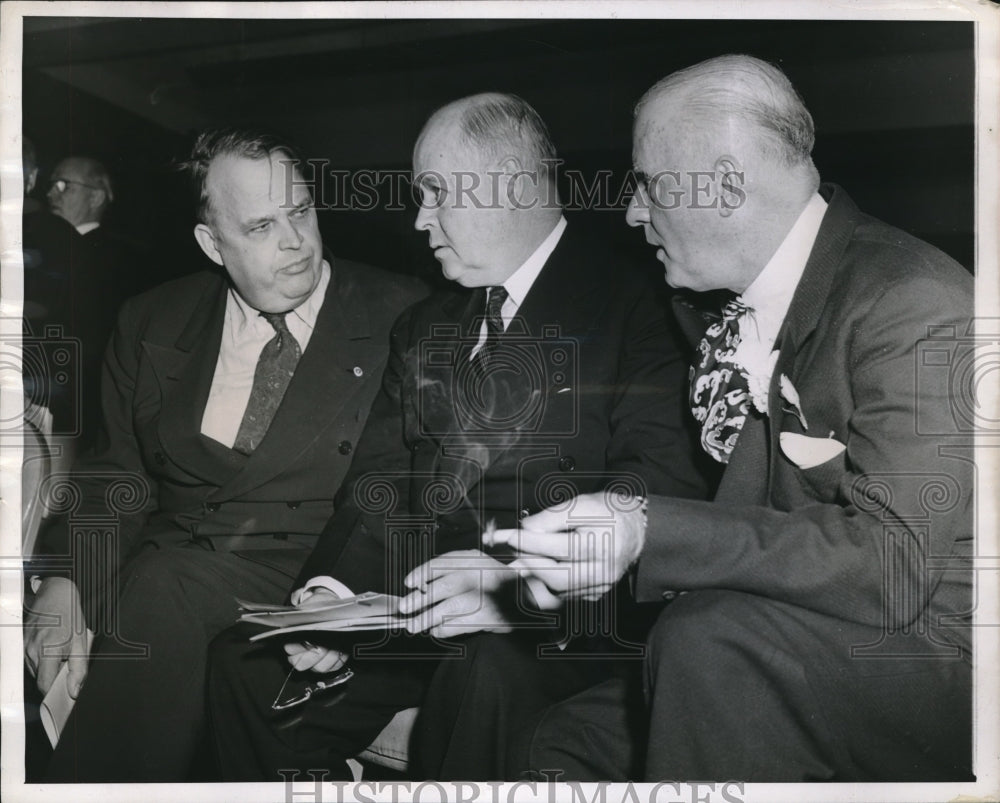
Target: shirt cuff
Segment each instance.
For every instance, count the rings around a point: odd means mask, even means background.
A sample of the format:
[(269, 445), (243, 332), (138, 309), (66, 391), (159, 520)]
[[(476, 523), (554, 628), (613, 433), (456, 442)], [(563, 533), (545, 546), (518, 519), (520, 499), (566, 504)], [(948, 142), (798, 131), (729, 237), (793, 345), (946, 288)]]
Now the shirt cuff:
[(329, 576), (318, 576), (310, 579), (305, 586), (294, 591), (291, 595), (290, 600), (293, 606), (297, 606), (311, 595), (315, 589), (322, 588), (329, 590), (341, 599), (348, 598), (355, 596), (353, 592), (344, 584)]

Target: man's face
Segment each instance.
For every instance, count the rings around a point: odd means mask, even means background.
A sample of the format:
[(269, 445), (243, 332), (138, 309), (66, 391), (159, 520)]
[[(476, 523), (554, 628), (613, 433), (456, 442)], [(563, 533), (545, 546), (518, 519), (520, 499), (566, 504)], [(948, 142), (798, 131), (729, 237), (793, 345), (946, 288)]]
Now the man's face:
[(499, 174), (488, 175), (482, 157), (459, 141), (457, 121), (430, 121), (415, 147), (413, 170), (422, 203), (415, 222), (416, 229), (429, 232), (429, 244), (441, 266), (445, 277), (467, 287), (500, 285), (517, 266), (507, 256), (511, 246), (504, 228), (506, 183)]
[(740, 276), (735, 269), (731, 228), (720, 214), (718, 200), (705, 190), (708, 180), (706, 174), (714, 168), (697, 141), (688, 126), (675, 126), (668, 111), (660, 104), (653, 102), (642, 109), (635, 122), (633, 133), (633, 162), (639, 185), (628, 206), (625, 219), (630, 226), (643, 227), (647, 242), (657, 248), (656, 256), (664, 264), (667, 283), (673, 287), (703, 291), (727, 288), (733, 289)]
[(218, 264), (224, 266), (237, 291), (249, 305), (263, 312), (285, 312), (296, 308), (310, 296), (321, 278), (322, 262), (322, 245), (312, 198), (299, 173), (288, 161), (287, 155), (276, 151), (267, 158), (253, 159), (231, 155), (219, 156), (211, 164), (205, 181), (209, 203), (209, 223), (195, 226), (195, 236), (205, 253)]
[[(106, 200), (105, 192), (95, 184), (85, 167), (80, 161), (71, 158), (64, 160), (57, 165), (51, 177), (46, 197), (51, 212), (56, 215), (65, 219), (75, 227), (100, 220)], [(58, 187), (64, 187), (61, 192)]]

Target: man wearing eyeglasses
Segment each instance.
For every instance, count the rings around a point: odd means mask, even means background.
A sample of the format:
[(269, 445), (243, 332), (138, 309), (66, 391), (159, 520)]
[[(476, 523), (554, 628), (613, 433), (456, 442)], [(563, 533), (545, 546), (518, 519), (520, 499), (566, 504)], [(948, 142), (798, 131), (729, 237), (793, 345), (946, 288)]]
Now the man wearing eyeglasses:
[(51, 212), (69, 222), (84, 239), (84, 243), (99, 271), (125, 293), (119, 300), (150, 287), (150, 283), (142, 283), (144, 272), (136, 269), (137, 262), (144, 258), (140, 253), (140, 242), (133, 243), (105, 225), (104, 219), (115, 197), (111, 176), (103, 163), (91, 157), (72, 156), (62, 160), (53, 171), (48, 184), (46, 199)]
[(109, 173), (102, 163), (93, 158), (74, 156), (62, 160), (53, 171), (46, 196), (51, 211), (71, 223), (82, 236), (99, 228), (104, 214), (114, 198)]
[[(26, 333), (34, 342), (46, 338), (71, 338), (78, 357), (48, 373), (31, 390), (32, 400), (52, 412), (54, 434), (71, 437), (65, 446), (79, 453), (92, 446), (100, 418), (100, 368), (104, 347), (112, 332), (118, 308), (127, 297), (140, 289), (135, 278), (143, 273), (135, 268), (141, 258), (135, 248), (100, 224), (113, 198), (111, 180), (105, 165), (90, 157), (72, 156), (61, 160), (53, 170), (45, 197), (49, 210), (38, 209), (25, 216), (23, 234), (26, 261), (25, 288)], [(38, 168), (32, 157), (26, 177), (37, 179)]]

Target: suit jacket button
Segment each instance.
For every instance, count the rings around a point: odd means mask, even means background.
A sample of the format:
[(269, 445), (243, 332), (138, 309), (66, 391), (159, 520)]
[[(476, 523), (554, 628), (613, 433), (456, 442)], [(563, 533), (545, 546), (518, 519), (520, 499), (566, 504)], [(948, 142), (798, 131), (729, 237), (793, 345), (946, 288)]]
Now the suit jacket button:
[(221, 504), (217, 502), (209, 502), (205, 504), (205, 508), (207, 512), (212, 513), (216, 512), (221, 508)]
[(153, 456), (156, 463), (161, 466), (166, 464), (167, 460), (166, 455), (161, 451), (157, 450)]
[(339, 453), (343, 455), (347, 455), (351, 453), (353, 447), (350, 441), (344, 440), (339, 443), (338, 448)]
[(570, 472), (574, 471), (576, 466), (575, 459), (571, 456), (565, 456), (559, 459), (558, 466), (559, 470), (563, 472)]
[(300, 501), (290, 501), (285, 503), (288, 508), (293, 510), (298, 509), (301, 503)]
[(671, 590), (663, 591), (661, 597), (662, 595), (663, 600), (668, 601), (668, 602), (674, 600), (678, 596), (678, 592)]

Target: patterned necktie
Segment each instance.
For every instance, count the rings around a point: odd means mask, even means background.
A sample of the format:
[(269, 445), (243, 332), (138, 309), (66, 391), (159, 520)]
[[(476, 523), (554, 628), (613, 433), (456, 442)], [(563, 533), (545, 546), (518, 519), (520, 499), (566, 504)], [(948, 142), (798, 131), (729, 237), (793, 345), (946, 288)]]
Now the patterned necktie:
[(265, 434), (284, 395), (301, 355), (300, 346), (288, 329), (285, 319), (287, 313), (265, 313), (260, 315), (275, 329), (276, 335), (264, 346), (257, 363), (249, 401), (234, 444), (233, 449), (247, 455), (251, 454), (259, 445)]
[(496, 348), (504, 329), (501, 312), (503, 305), (508, 297), (508, 291), (501, 285), (490, 287), (486, 307), (486, 316), (485, 320), (487, 331), (486, 339), (476, 356), (479, 367), (485, 371), (489, 364), (493, 352)]
[(749, 412), (749, 389), (747, 377), (735, 362), (735, 352), (740, 342), (739, 325), (741, 317), (753, 311), (741, 302), (734, 300), (725, 304), (722, 320), (709, 327), (699, 346), (699, 360), (690, 370), (690, 403), (695, 418), (702, 425), (701, 444), (705, 451), (717, 461), (727, 464)]

